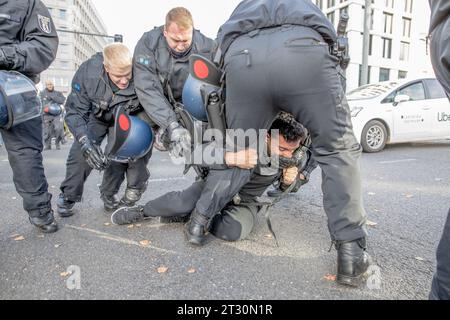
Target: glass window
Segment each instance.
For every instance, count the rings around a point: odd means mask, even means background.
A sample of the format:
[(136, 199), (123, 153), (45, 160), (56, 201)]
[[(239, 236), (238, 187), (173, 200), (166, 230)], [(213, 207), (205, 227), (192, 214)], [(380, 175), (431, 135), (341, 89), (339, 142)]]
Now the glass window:
[(446, 98), (446, 95), (444, 90), (438, 81), (434, 79), (427, 79), (429, 80), (425, 80), (426, 86), (427, 86), (430, 97), (430, 99), (437, 99)]
[(401, 89), (398, 92), (398, 94), (407, 95), (409, 96), (411, 101), (415, 101), (424, 100), (425, 98), (425, 93), (424, 88), (422, 82), (417, 82)]
[(388, 13), (384, 13), (384, 23), (385, 21), (384, 28), (384, 33), (392, 34), (393, 28), (393, 15)]
[(398, 79), (403, 79), (407, 78), (407, 76), (408, 72), (406, 71), (401, 71), (401, 69), (398, 73)]
[(390, 69), (384, 68), (380, 68), (379, 79), (380, 83), (382, 81), (388, 81), (390, 77)]
[(413, 0), (404, 0), (405, 4), (404, 10), (408, 13), (412, 13), (413, 4)]
[(64, 20), (66, 19), (66, 15), (67, 11), (63, 9), (59, 9), (59, 17), (60, 19), (64, 19)]
[(406, 42), (401, 42), (400, 47), (400, 60), (403, 61), (408, 61), (409, 59), (409, 50), (410, 44)]
[(383, 42), (383, 52), (382, 57), (387, 59), (391, 59), (392, 49), (392, 39), (386, 38), (382, 38)]
[(406, 37), (410, 37), (411, 31), (411, 19), (405, 18), (403, 18), (403, 36)]

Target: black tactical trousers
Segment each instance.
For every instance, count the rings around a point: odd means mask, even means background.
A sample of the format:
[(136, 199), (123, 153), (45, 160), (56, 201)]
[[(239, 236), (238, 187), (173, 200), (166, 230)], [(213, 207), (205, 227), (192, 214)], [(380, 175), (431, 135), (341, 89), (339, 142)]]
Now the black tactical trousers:
[(449, 212), (446, 223), (443, 233), (442, 238), (438, 247), (437, 254), (437, 271), (433, 279), (432, 287), (430, 295), (430, 299), (435, 300), (450, 300), (450, 209)]
[(0, 129), (8, 155), (10, 165), (13, 172), (13, 180), (17, 191), (23, 199), (23, 207), (29, 214), (31, 218), (36, 218), (44, 224), (50, 223), (53, 219), (53, 214), (51, 214), (51, 200), (52, 196), (48, 191), (48, 185), (44, 171), (42, 153), (43, 146), (42, 139), (42, 118), (38, 117), (13, 127), (9, 130)]
[(51, 147), (52, 138), (54, 137), (55, 139), (55, 145), (59, 146), (61, 142), (63, 137), (64, 132), (63, 123), (61, 120), (60, 116), (52, 116), (44, 115), (43, 117), (44, 131), (44, 145), (47, 147)]
[[(128, 186), (132, 186), (140, 190), (144, 190), (149, 177), (149, 173), (147, 169), (147, 165), (151, 155), (151, 151), (146, 157), (140, 159), (136, 162), (129, 165), (115, 162), (111, 162), (110, 166), (104, 171), (102, 184), (99, 191), (106, 196), (112, 196), (118, 192), (126, 174), (128, 179)], [(92, 169), (86, 162), (82, 153), (80, 144), (76, 141), (74, 141), (67, 160), (66, 177), (60, 187), (65, 199), (69, 201), (80, 202), (82, 198), (84, 188), (84, 184)], [(91, 118), (88, 125), (88, 136), (95, 144), (100, 145), (109, 132), (110, 127), (106, 124), (100, 121)]]
[[(211, 234), (225, 241), (234, 241), (241, 240), (247, 237), (253, 229), (256, 219), (258, 208), (254, 206), (237, 206), (233, 204), (228, 204), (219, 214), (215, 215), (211, 223), (210, 230)], [(190, 215), (195, 206), (197, 201), (201, 195), (204, 185), (204, 181), (197, 181), (190, 187), (182, 191), (168, 193), (158, 198), (148, 202), (144, 207), (144, 215), (147, 217), (180, 217)]]
[[(233, 42), (225, 56), (226, 88), (226, 114), (228, 129), (269, 129), (279, 111), (286, 111), (293, 114), (297, 120), (305, 126), (311, 134), (313, 146), (313, 155), (322, 170), (322, 185), (324, 197), (324, 208), (327, 214), (330, 233), (333, 240), (351, 241), (366, 236), (365, 222), (366, 218), (362, 200), (359, 161), (362, 150), (353, 133), (350, 110), (345, 97), (338, 73), (338, 60), (329, 54), (329, 47), (315, 30), (300, 26), (286, 26), (265, 29), (239, 37)], [(200, 198), (196, 205), (197, 212), (209, 218), (223, 208), (249, 179), (251, 171), (235, 168), (225, 170), (211, 170)]]

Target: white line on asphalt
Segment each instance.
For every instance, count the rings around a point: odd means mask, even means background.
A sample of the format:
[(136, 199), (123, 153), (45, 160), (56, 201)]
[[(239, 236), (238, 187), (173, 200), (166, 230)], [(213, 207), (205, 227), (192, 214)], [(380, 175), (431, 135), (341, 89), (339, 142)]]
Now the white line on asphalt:
[(186, 178), (184, 177), (176, 177), (172, 178), (168, 178), (154, 179), (149, 179), (148, 182), (163, 182), (177, 180), (186, 180)]
[(386, 161), (378, 162), (381, 164), (392, 164), (396, 163), (409, 162), (413, 162), (418, 160), (416, 159), (406, 159), (402, 160), (398, 160), (390, 161)]
[(154, 250), (166, 253), (176, 254), (176, 252), (174, 251), (169, 250), (157, 247), (151, 245), (145, 246), (141, 245), (139, 242), (125, 238), (106, 233), (97, 230), (81, 227), (66, 224), (65, 226), (67, 227), (75, 230), (88, 232), (94, 234), (100, 238), (113, 241), (119, 242), (125, 244), (138, 246), (142, 248), (147, 248), (154, 249)]

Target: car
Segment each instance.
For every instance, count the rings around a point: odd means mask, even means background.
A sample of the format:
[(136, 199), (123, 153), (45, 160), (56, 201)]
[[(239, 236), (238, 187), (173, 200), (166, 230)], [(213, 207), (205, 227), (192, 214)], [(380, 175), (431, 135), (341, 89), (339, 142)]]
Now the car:
[(444, 139), (450, 139), (450, 103), (440, 83), (434, 78), (422, 78), (411, 80), (389, 81), (366, 85), (348, 92), (347, 99), (351, 113), (354, 132), (364, 151), (368, 153), (381, 152), (387, 144)]

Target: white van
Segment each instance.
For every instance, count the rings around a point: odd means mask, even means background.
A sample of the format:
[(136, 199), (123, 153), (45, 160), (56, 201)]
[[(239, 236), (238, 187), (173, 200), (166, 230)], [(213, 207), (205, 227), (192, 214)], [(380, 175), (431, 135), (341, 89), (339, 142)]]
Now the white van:
[(383, 150), (386, 144), (441, 139), (450, 139), (450, 103), (442, 87), (435, 78), (426, 78), (404, 81), (389, 81), (366, 85), (353, 90), (346, 95), (351, 111), (354, 131), (365, 152), (373, 153)]

